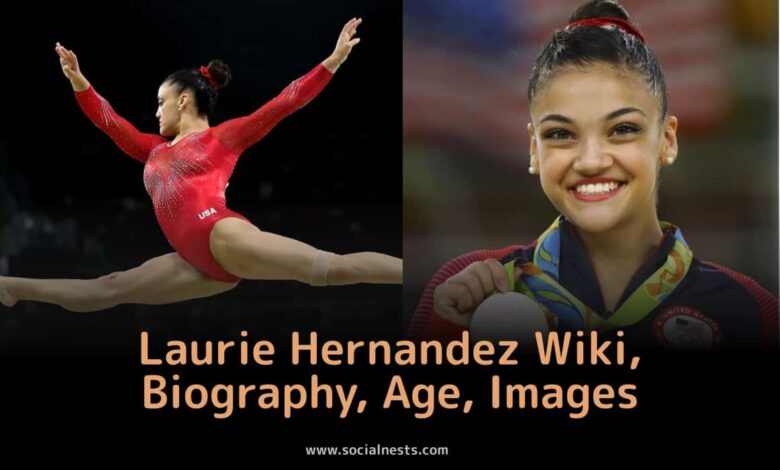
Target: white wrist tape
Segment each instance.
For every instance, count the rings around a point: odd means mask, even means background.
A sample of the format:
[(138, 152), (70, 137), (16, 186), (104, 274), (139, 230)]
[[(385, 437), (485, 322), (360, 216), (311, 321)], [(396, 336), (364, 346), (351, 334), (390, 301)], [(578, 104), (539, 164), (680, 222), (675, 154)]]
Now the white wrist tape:
[(327, 286), (327, 276), (332, 262), (335, 257), (335, 253), (318, 250), (312, 266), (310, 281), (310, 286)]

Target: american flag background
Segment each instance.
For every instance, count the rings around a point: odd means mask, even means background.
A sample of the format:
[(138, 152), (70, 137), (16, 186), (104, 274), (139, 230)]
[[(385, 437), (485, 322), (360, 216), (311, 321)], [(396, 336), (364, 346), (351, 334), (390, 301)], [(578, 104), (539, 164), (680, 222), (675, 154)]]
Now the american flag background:
[[(526, 95), (529, 74), (535, 57), (554, 31), (565, 26), (567, 17), (581, 1), (509, 0), (420, 0), (405, 2), (404, 75), (404, 135), (409, 140), (461, 140), (494, 157), (513, 161), (526, 150), (527, 139), (524, 131), (528, 113)], [(723, 121), (727, 111), (727, 75), (723, 55), (730, 42), (726, 6), (723, 2), (708, 0), (661, 0), (653, 2), (630, 0), (623, 3), (664, 66), (673, 113), (690, 129), (711, 129)]]
[[(528, 119), (527, 84), (537, 53), (583, 0), (407, 0), (404, 4), (403, 84), (404, 182), (405, 311), (409, 316), (427, 282), (442, 263), (467, 251), (531, 242), (549, 223), (556, 213), (541, 191), (538, 180), (528, 176), (528, 141), (525, 129)], [(669, 111), (679, 119), (680, 158), (669, 171), (662, 172), (659, 215), (683, 228), (698, 257), (724, 264), (754, 277), (769, 290), (777, 294), (777, 2), (767, 0), (735, 1), (703, 0), (621, 1), (661, 62), (669, 91)]]

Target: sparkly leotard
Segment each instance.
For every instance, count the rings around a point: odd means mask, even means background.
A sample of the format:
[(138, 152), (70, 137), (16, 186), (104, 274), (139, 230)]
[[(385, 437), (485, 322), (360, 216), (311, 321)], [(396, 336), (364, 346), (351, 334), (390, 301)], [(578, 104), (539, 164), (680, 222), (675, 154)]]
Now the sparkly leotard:
[(327, 84), (332, 75), (321, 63), (306, 75), (292, 82), (275, 98), (250, 115), (230, 120), (211, 128), (189, 134), (173, 145), (158, 134), (143, 134), (115, 112), (106, 100), (91, 87), (82, 92), (76, 92), (76, 98), (83, 111), (95, 125), (108, 134), (125, 153), (144, 163), (144, 184), (152, 200), (156, 217), (168, 241), (181, 257), (210, 278), (226, 282), (236, 282), (239, 278), (225, 271), (216, 261), (210, 251), (209, 238), (212, 227), (219, 220), (228, 217), (246, 218), (226, 208), (225, 190), (238, 158), (245, 149), (262, 139), (278, 122), (313, 99)]

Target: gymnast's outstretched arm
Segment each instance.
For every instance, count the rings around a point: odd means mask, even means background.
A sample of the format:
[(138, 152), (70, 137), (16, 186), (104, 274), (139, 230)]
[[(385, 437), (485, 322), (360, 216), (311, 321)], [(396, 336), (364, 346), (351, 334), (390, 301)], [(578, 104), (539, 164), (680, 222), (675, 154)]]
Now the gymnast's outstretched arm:
[(126, 120), (117, 114), (106, 100), (96, 92), (81, 72), (77, 58), (74, 52), (67, 49), (57, 43), (55, 50), (59, 56), (63, 72), (70, 81), (81, 109), (94, 124), (104, 132), (126, 153), (138, 161), (145, 162), (154, 146), (166, 141), (161, 135), (142, 133)]
[(283, 119), (302, 107), (314, 98), (322, 91), (338, 68), (347, 58), (353, 47), (361, 40), (355, 37), (357, 27), (363, 20), (359, 18), (354, 18), (347, 22), (340, 33), (336, 46), (332, 54), (308, 73), (292, 82), (277, 96), (250, 115), (226, 121), (215, 128), (214, 133), (215, 137), (232, 150), (239, 153), (260, 140)]

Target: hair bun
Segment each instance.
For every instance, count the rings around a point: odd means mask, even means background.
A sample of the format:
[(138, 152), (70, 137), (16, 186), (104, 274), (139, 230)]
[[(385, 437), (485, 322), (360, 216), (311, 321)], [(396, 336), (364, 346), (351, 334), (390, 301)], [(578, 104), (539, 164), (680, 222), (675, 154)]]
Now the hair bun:
[(232, 74), (230, 69), (225, 63), (218, 59), (209, 61), (208, 66), (209, 72), (213, 81), (219, 84), (220, 88), (225, 86), (229, 83), (232, 78)]
[(629, 16), (626, 10), (619, 4), (615, 1), (609, 0), (593, 0), (577, 8), (572, 14), (569, 19), (569, 23), (581, 20), (595, 18), (616, 18), (629, 21)]

